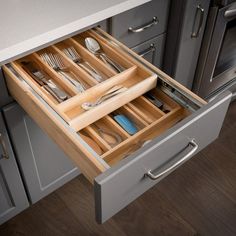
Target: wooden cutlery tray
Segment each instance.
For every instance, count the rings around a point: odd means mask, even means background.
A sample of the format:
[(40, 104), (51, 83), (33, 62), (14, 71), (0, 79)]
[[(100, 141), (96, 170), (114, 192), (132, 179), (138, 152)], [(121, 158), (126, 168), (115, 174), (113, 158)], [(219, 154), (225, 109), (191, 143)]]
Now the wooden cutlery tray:
[[(11, 63), (13, 67), (23, 78), (67, 123), (77, 131), (82, 129), (113, 111), (143, 94), (156, 86), (157, 79), (157, 75), (153, 73), (127, 55), (104, 42), (100, 36), (92, 31), (88, 31), (79, 35), (56, 44)], [(45, 74), (61, 89), (67, 93), (69, 98), (67, 100), (60, 103), (49, 93), (32, 78), (30, 74), (26, 72), (24, 65), (30, 62), (34, 63), (34, 66)], [(66, 70), (73, 74), (74, 78), (78, 78), (86, 85), (86, 89), (83, 93), (78, 92), (70, 82), (64, 79), (39, 56), (45, 53), (51, 53), (58, 54), (66, 67)], [(97, 40), (105, 53), (125, 69), (120, 73), (117, 73), (97, 57), (86, 49), (84, 43), (84, 37), (91, 37)], [(88, 62), (97, 70), (99, 70), (105, 79), (101, 82), (96, 81), (93, 77), (70, 59), (63, 53), (63, 48), (74, 47), (84, 60)], [(113, 97), (90, 110), (86, 111), (82, 108), (82, 104), (86, 102), (94, 102), (105, 93), (116, 85), (125, 87), (127, 90)]]

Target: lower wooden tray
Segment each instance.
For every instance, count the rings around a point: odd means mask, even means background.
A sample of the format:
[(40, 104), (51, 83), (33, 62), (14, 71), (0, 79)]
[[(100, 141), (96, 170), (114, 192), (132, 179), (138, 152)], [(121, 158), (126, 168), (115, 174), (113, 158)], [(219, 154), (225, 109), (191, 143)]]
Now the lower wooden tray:
[[(187, 114), (185, 108), (182, 107), (157, 88), (150, 92), (164, 104), (162, 110), (153, 105), (148, 99), (142, 96), (136, 99), (115, 111), (115, 113), (122, 114), (124, 115), (134, 122), (139, 131), (133, 135), (128, 134), (123, 128), (116, 123), (110, 114), (84, 129), (80, 133), (85, 132), (87, 136), (95, 142), (101, 148), (101, 152), (99, 154), (109, 165), (113, 165), (134, 152), (151, 140), (153, 139), (171, 127), (184, 118)], [(120, 137), (120, 142), (113, 146), (108, 143), (104, 137), (101, 136), (98, 131), (99, 127), (109, 132), (117, 133)]]

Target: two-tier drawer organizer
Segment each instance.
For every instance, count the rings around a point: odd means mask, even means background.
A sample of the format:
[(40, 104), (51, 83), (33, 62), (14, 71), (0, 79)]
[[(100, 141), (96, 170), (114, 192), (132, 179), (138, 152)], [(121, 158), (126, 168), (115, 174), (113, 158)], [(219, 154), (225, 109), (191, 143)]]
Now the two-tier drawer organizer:
[[(166, 176), (195, 154), (214, 140), (218, 136), (232, 94), (226, 92), (209, 104), (176, 82), (161, 71), (140, 57), (99, 28), (95, 28), (31, 54), (4, 66), (4, 71), (9, 91), (16, 100), (35, 121), (64, 151), (79, 167), (81, 171), (94, 186), (97, 221), (101, 223), (105, 221)], [(96, 40), (105, 54), (122, 68), (119, 72), (104, 61), (104, 57), (88, 50), (85, 42), (86, 38), (91, 38)], [(79, 64), (78, 58), (73, 58), (66, 53), (67, 48), (73, 48), (83, 60), (94, 68), (94, 73), (98, 72), (103, 78), (99, 80)], [(42, 55), (58, 55), (63, 69), (50, 64)], [(118, 93), (101, 101), (108, 92), (117, 89)], [(78, 92), (78, 83), (84, 88)], [(43, 73), (43, 78), (39, 76), (39, 72)], [(69, 79), (65, 79), (65, 75), (70, 75)], [(44, 81), (45, 77), (49, 78), (48, 82)]]

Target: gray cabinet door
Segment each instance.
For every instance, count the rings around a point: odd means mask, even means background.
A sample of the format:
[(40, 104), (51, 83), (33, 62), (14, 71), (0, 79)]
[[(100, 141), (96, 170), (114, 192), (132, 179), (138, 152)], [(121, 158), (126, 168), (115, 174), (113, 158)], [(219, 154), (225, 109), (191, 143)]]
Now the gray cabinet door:
[(163, 56), (164, 46), (166, 34), (163, 34), (159, 36), (145, 42), (137, 46), (132, 49), (133, 50), (145, 59), (154, 65), (160, 68), (161, 68), (162, 64), (162, 60)]
[(5, 84), (4, 78), (1, 67), (0, 70), (0, 92), (1, 90), (0, 95), (0, 107), (1, 107), (12, 101), (12, 99), (9, 95)]
[[(0, 224), (1, 224), (17, 214), (29, 206), (28, 200), (25, 191), (18, 169), (10, 143), (8, 137), (1, 114), (0, 115), (0, 155)], [(3, 156), (7, 153), (8, 160)]]
[(42, 131), (26, 113), (15, 103), (4, 108), (4, 115), (5, 115), (7, 124), (18, 162), (22, 171), (22, 173), (29, 196), (31, 202), (34, 203), (50, 193), (64, 184), (79, 174), (79, 170), (72, 162), (50, 138)]
[(198, 59), (200, 49), (205, 26), (209, 8), (210, 0), (180, 0), (178, 1), (171, 1), (170, 18), (168, 28), (168, 35), (166, 45), (164, 67), (164, 71), (186, 87), (190, 89), (192, 88), (193, 81)]

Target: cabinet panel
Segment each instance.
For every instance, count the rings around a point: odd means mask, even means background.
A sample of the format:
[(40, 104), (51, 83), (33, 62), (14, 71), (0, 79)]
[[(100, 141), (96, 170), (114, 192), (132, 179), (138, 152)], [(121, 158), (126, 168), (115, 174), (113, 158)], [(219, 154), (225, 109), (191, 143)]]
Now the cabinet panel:
[(2, 70), (0, 67), (0, 92), (1, 90), (0, 95), (0, 107), (1, 107), (6, 104), (10, 102), (11, 100), (12, 102), (12, 98), (9, 95), (7, 91), (3, 75)]
[(164, 44), (166, 36), (166, 34), (163, 34), (159, 36), (145, 42), (133, 48), (134, 51), (140, 55), (145, 59), (154, 65), (160, 68), (161, 68), (162, 64), (163, 53), (164, 49)]
[[(1, 138), (0, 136), (1, 141), (0, 150), (0, 224), (1, 224), (17, 214), (29, 206), (28, 200), (25, 191), (18, 169), (10, 144), (6, 130), (3, 121), (1, 114), (0, 115), (0, 132)], [(9, 158), (7, 159), (2, 156), (6, 152)]]
[(14, 104), (4, 108), (4, 112), (9, 130), (15, 150), (19, 164), (22, 170), (22, 174), (24, 178), (31, 202), (33, 203), (50, 193), (70, 180), (79, 174), (79, 170), (58, 147), (35, 123), (17, 104)]
[(172, 1), (171, 4), (170, 17), (168, 27), (168, 36), (166, 44), (164, 67), (164, 71), (173, 77), (179, 82), (191, 90), (198, 59), (203, 36), (210, 3), (210, 0), (191, 0), (187, 1), (181, 0), (179, 1)]

